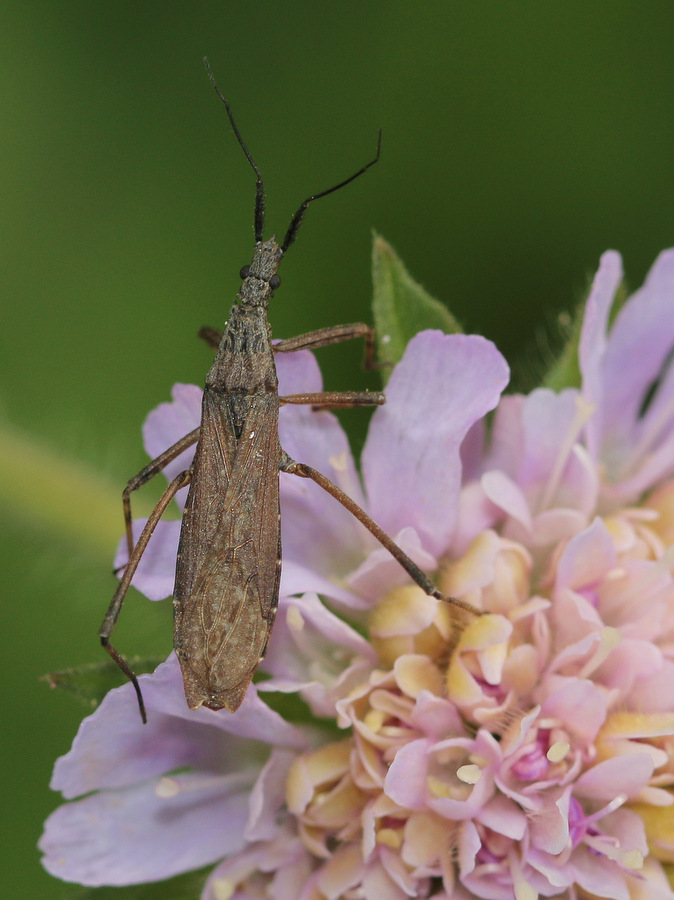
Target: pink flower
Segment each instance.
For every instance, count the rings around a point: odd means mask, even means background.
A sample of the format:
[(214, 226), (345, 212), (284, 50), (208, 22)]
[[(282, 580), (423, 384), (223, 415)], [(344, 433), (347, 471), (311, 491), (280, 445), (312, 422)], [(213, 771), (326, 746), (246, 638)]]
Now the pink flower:
[(56, 762), (52, 784), (66, 799), (83, 798), (61, 807), (48, 819), (41, 842), (46, 868), (57, 877), (90, 885), (120, 885), (159, 880), (215, 862), (224, 855), (241, 851), (245, 846), (245, 828), (254, 826), (253, 800), (264, 783), (266, 771), (306, 746), (306, 736), (263, 704), (253, 687), (236, 714), (220, 717), (198, 709), (193, 715), (185, 705), (179, 666), (174, 654), (150, 676), (139, 676), (148, 712), (148, 725), (142, 728), (126, 687), (110, 692), (96, 712), (83, 721), (70, 752)]
[[(130, 685), (118, 689), (84, 722), (70, 753), (57, 762), (53, 784), (69, 801), (49, 818), (41, 844), (48, 870), (62, 878), (88, 884), (129, 884), (214, 865), (202, 893), (203, 900), (404, 898), (530, 900), (538, 897), (673, 900), (665, 865), (674, 860), (674, 392), (674, 250), (660, 256), (641, 291), (624, 304), (609, 329), (610, 307), (622, 276), (618, 254), (604, 254), (588, 303), (579, 346), (580, 386), (501, 398), (508, 369), (495, 347), (480, 337), (424, 332), (413, 339), (389, 382), (386, 405), (375, 412), (364, 451), (362, 488), (345, 437), (333, 416), (297, 406), (282, 409), (281, 441), (288, 454), (321, 470), (364, 506), (448, 595), (466, 600), (485, 613), (477, 618), (424, 594), (346, 511), (311, 482), (281, 476), (284, 558), (279, 615), (260, 680), (236, 713), (187, 710), (174, 657), (142, 681), (150, 722), (142, 727)], [(149, 415), (145, 443), (153, 456), (198, 424), (199, 390), (176, 385), (173, 401)], [(166, 522), (154, 537), (134, 583), (154, 600), (171, 592), (177, 526)], [(309, 353), (278, 359), (283, 393), (321, 390), (318, 369)], [(256, 692), (291, 695), (306, 725), (286, 723)], [(484, 417), (496, 407), (491, 429)]]

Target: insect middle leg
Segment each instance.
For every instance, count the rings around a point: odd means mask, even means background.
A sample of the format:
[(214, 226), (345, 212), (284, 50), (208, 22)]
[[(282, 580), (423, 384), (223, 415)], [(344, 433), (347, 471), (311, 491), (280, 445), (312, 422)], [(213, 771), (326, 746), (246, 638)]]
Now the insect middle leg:
[(133, 541), (131, 503), (130, 495), (148, 482), (181, 454), (198, 440), (200, 428), (198, 427), (186, 435), (149, 463), (136, 475), (129, 480), (123, 491), (123, 504), (128, 553), (130, 558), (133, 552)]
[(280, 404), (311, 405), (313, 409), (333, 409), (350, 408), (362, 406), (383, 405), (386, 401), (385, 393), (368, 391), (358, 392), (335, 392), (308, 393), (287, 395), (279, 397)]
[[(350, 511), (391, 554), (417, 584), (429, 595), (447, 602), (478, 616), (480, 611), (465, 601), (444, 596), (428, 577), (376, 522), (354, 501), (329, 479), (317, 470), (308, 465), (296, 462), (284, 453), (280, 469), (291, 474), (311, 479)], [(315, 348), (361, 336), (366, 338), (367, 357), (371, 359), (374, 347), (374, 331), (366, 325), (358, 323), (350, 325), (331, 327), (302, 335), (275, 345), (274, 349), (281, 352)], [(380, 405), (386, 402), (384, 393), (356, 392), (323, 392), (319, 394), (299, 394), (280, 397), (281, 403), (311, 404), (314, 408), (331, 408), (367, 405)]]

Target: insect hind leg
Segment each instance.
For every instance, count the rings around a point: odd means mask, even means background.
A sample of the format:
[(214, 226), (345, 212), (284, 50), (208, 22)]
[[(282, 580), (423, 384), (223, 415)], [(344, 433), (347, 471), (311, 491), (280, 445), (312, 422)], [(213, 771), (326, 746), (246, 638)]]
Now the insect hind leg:
[(180, 474), (170, 483), (149, 517), (127, 563), (121, 580), (114, 595), (99, 631), (102, 646), (133, 684), (137, 697), (142, 720), (146, 724), (147, 718), (141, 690), (136, 676), (124, 658), (109, 641), (120, 614), (123, 603), (129, 587), (151, 537), (161, 517), (179, 490), (189, 484), (191, 477), (191, 470), (186, 470)]
[(354, 501), (329, 479), (317, 470), (305, 464), (296, 462), (284, 453), (280, 467), (282, 471), (312, 480), (345, 507), (391, 554), (422, 590), (430, 596), (449, 603), (476, 616), (482, 615), (481, 611), (467, 602), (443, 594), (428, 577), (376, 522)]

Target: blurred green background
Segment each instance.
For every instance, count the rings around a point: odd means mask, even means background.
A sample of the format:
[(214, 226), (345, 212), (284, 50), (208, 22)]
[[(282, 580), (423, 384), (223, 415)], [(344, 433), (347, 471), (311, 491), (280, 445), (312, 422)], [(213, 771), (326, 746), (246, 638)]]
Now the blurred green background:
[[(668, 3), (428, 2), (242, 2), (62, 2), (35, 0), (0, 10), (2, 147), (0, 162), (2, 314), (0, 361), (2, 615), (5, 726), (1, 729), (4, 818), (10, 830), (1, 844), (5, 897), (57, 898), (64, 889), (41, 871), (35, 846), (44, 816), (59, 802), (47, 787), (54, 758), (67, 750), (84, 710), (70, 697), (50, 691), (37, 677), (48, 671), (102, 658), (96, 633), (114, 586), (110, 563), (121, 528), (120, 487), (144, 462), (139, 430), (146, 411), (167, 398), (174, 381), (202, 382), (211, 354), (195, 337), (202, 323), (221, 327), (238, 286), (237, 272), (251, 255), (254, 180), (202, 68), (207, 54), (268, 185), (268, 233), (282, 233), (301, 199), (349, 175), (373, 155), (379, 126), (385, 131), (381, 163), (356, 184), (311, 206), (300, 236), (282, 267), (283, 287), (274, 301), (272, 320), (277, 337), (369, 316), (371, 227), (392, 242), (416, 278), (451, 307), (467, 329), (494, 338), (513, 362), (560, 310), (572, 308), (606, 247), (622, 250), (630, 283), (637, 287), (659, 250), (674, 243), (674, 6)], [(117, 642), (124, 652), (167, 653), (170, 646), (170, 603), (151, 605), (135, 596), (125, 610)], [(359, 369), (361, 347), (324, 351), (329, 388), (356, 388), (369, 382)], [(354, 412), (348, 418), (358, 444), (366, 421)]]

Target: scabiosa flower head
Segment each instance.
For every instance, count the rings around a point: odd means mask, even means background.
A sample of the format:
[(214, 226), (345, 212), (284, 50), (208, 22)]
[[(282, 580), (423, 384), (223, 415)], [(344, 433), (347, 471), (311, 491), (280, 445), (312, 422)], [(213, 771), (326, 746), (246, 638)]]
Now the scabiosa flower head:
[[(557, 393), (547, 388), (501, 397), (509, 372), (495, 346), (480, 337), (426, 331), (413, 338), (388, 383), (387, 404), (374, 414), (362, 459), (362, 487), (343, 432), (331, 414), (296, 406), (282, 409), (281, 443), (289, 455), (320, 470), (363, 506), (444, 591), (483, 612), (477, 617), (424, 593), (348, 512), (311, 482), (282, 475), (283, 569), (279, 615), (260, 679), (237, 712), (186, 709), (175, 657), (141, 680), (150, 724), (141, 726), (131, 685), (114, 690), (83, 724), (70, 752), (57, 762), (53, 784), (69, 801), (49, 818), (41, 844), (47, 869), (61, 878), (90, 885), (138, 883), (208, 866), (202, 900), (402, 900), (409, 897), (461, 900), (534, 900), (539, 897), (673, 900), (666, 865), (674, 860), (674, 369), (674, 250), (659, 257), (642, 289), (610, 315), (623, 274), (617, 253), (604, 254), (588, 300), (578, 347), (580, 382)], [(199, 389), (177, 385), (172, 402), (150, 414), (144, 435), (153, 456), (198, 424)], [(171, 593), (178, 525), (168, 522), (159, 527), (134, 581), (153, 600)], [(320, 391), (320, 377), (312, 355), (302, 352), (278, 359), (282, 393)], [(282, 694), (306, 713), (284, 720), (273, 708)], [(181, 458), (166, 473), (170, 479), (190, 461)]]

